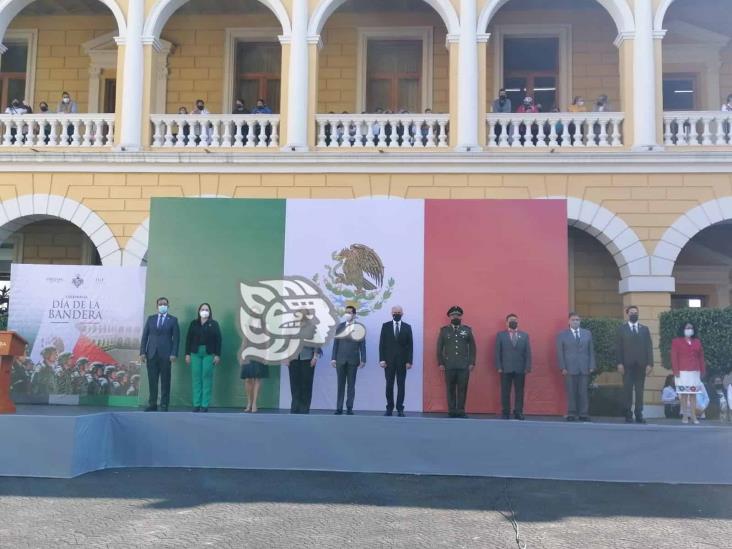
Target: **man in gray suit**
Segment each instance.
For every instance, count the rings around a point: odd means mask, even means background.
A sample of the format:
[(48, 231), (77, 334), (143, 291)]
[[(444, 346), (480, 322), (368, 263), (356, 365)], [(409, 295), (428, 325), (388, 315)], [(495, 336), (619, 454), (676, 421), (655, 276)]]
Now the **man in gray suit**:
[(355, 386), (357, 370), (365, 366), (366, 360), (365, 327), (355, 322), (356, 310), (353, 306), (346, 306), (345, 321), (337, 326), (333, 347), (331, 365), (337, 369), (337, 387), (338, 385), (336, 415), (342, 415), (344, 395), (348, 386), (346, 401), (347, 415), (353, 415), (353, 407), (355, 395)]
[(626, 313), (628, 321), (619, 327), (616, 338), (616, 356), (618, 372), (623, 376), (624, 413), (627, 423), (633, 423), (633, 415), (631, 409), (633, 405), (633, 393), (635, 390), (635, 403), (634, 410), (636, 423), (642, 424), (647, 423), (643, 417), (644, 393), (645, 378), (651, 373), (653, 366), (653, 347), (649, 327), (639, 324), (639, 311), (638, 307), (631, 305), (626, 308)]
[(495, 352), (495, 365), (501, 379), (502, 419), (510, 419), (511, 386), (514, 388), (514, 419), (524, 420), (523, 410), (525, 375), (531, 372), (531, 350), (529, 336), (526, 332), (518, 331), (518, 316), (512, 313), (506, 316), (507, 330), (498, 333), (496, 337)]
[(572, 312), (569, 316), (569, 329), (561, 331), (557, 337), (558, 364), (565, 379), (568, 405), (567, 421), (578, 421), (590, 422), (588, 391), (590, 376), (596, 367), (594, 347), (591, 332), (580, 327), (581, 321), (579, 314)]

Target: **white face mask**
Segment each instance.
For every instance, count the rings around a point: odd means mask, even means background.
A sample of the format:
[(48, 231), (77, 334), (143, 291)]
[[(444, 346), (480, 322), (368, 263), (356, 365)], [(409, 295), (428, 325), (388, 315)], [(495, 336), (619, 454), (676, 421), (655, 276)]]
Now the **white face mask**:
[(64, 97), (63, 99), (62, 97), (62, 102), (66, 104), (68, 104), (70, 102), (70, 98), (68, 97)]
[(351, 322), (353, 320), (354, 316), (352, 313), (345, 313), (344, 317), (347, 322)]
[(684, 331), (685, 336), (688, 337), (692, 337), (694, 334), (694, 330), (690, 328), (686, 328)]
[(206, 310), (201, 310), (200, 313), (200, 317), (204, 319), (210, 318), (209, 317), (210, 315), (210, 311)]

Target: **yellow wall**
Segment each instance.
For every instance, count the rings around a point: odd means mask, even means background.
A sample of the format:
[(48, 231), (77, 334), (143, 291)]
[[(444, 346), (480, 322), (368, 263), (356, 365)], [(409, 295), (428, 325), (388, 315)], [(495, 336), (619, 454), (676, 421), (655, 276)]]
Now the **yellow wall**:
[(69, 222), (63, 221), (48, 220), (36, 222), (26, 226), (19, 231), (23, 238), (22, 263), (41, 264), (63, 264), (76, 265), (81, 264), (85, 246), (93, 247), (87, 236), (77, 227)]
[[(491, 103), (494, 99), (495, 29), (496, 25), (571, 25), (572, 43), (572, 88), (567, 95), (569, 103), (577, 95), (584, 97), (587, 102), (594, 101), (602, 93), (608, 94), (612, 108), (620, 110), (620, 84), (618, 51), (613, 43), (617, 35), (617, 30), (614, 22), (604, 9), (599, 7), (595, 10), (570, 11), (564, 10), (540, 10), (512, 11), (500, 10), (489, 26), (488, 32), (493, 33), (488, 43), (487, 64), (487, 86), (488, 90), (486, 107), (489, 112)], [(566, 109), (567, 105), (559, 105), (561, 109)]]
[(281, 32), (279, 23), (273, 14), (264, 13), (253, 15), (209, 15), (196, 17), (187, 15), (173, 15), (161, 33), (162, 38), (171, 42), (176, 46), (169, 58), (169, 73), (167, 93), (167, 113), (177, 113), (179, 107), (184, 106), (190, 111), (195, 108), (196, 99), (203, 99), (210, 113), (222, 113), (223, 92), (222, 88), (224, 75), (225, 28), (274, 28), (272, 38), (276, 39)]
[(90, 59), (83, 51), (82, 44), (94, 38), (117, 29), (113, 15), (108, 16), (68, 16), (28, 17), (20, 16), (13, 20), (10, 29), (38, 29), (38, 43), (36, 67), (36, 79), (34, 112), (38, 107), (38, 103), (44, 100), (48, 102), (50, 110), (55, 111), (63, 91), (67, 91), (76, 102), (80, 113), (88, 110), (89, 73)]
[(449, 55), (445, 45), (446, 27), (437, 13), (400, 13), (380, 14), (360, 13), (356, 14), (335, 12), (326, 23), (321, 36), (325, 46), (320, 53), (318, 104), (318, 112), (325, 113), (332, 111), (338, 113), (345, 111), (354, 113), (356, 108), (357, 56), (358, 27), (433, 27), (433, 98), (432, 105), (424, 105), (422, 109), (430, 107), (437, 113), (448, 112), (449, 90)]
[(620, 277), (619, 270), (613, 258), (604, 246), (595, 238), (579, 229), (570, 229), (570, 253), (572, 257), (574, 293), (574, 310), (584, 317), (603, 317), (620, 318), (622, 314), (622, 299), (618, 292)]

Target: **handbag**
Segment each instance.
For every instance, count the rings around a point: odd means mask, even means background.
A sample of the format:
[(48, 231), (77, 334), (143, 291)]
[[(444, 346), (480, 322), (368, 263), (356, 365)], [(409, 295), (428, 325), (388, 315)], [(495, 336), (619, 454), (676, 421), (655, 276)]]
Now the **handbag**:
[(704, 384), (702, 384), (701, 389), (696, 396), (696, 410), (698, 415), (701, 415), (705, 411), (709, 404), (710, 400), (706, 388)]

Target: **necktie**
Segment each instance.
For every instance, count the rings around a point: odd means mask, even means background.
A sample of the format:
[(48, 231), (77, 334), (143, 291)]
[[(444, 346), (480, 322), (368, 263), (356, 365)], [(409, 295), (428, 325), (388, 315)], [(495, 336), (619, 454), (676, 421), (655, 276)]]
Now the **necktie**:
[(395, 338), (398, 338), (400, 331), (400, 324), (399, 322), (395, 322), (395, 328), (394, 332)]
[(163, 315), (159, 315), (158, 317), (157, 328), (159, 329), (161, 327), (162, 323)]
[(575, 330), (575, 338), (578, 343), (580, 342), (580, 334), (578, 330)]
[(516, 333), (514, 332), (510, 332), (510, 336), (511, 342), (513, 346), (516, 346)]
[(633, 325), (633, 334), (636, 335), (638, 334), (638, 330), (637, 325)]

